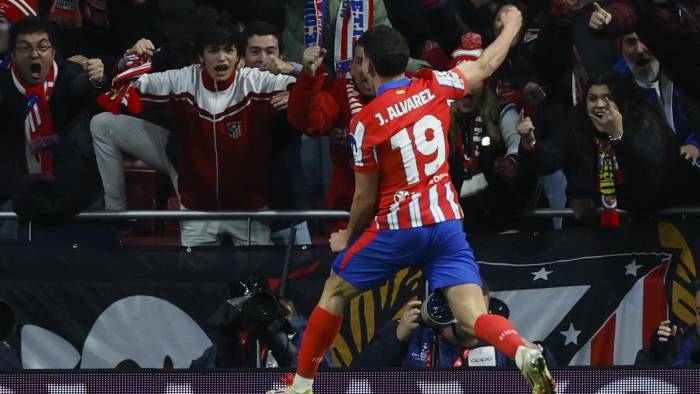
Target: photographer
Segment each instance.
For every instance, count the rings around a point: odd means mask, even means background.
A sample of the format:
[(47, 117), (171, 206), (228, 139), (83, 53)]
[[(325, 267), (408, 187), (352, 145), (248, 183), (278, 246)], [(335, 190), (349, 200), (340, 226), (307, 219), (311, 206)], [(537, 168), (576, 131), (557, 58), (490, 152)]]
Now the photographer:
[[(252, 276), (245, 280), (234, 282), (231, 291), (233, 297), (226, 300), (208, 319), (212, 335), (216, 336), (215, 345), (210, 348), (197, 360), (193, 363), (192, 368), (202, 368), (223, 367), (227, 368), (250, 367), (285, 368), (296, 367), (298, 350), (308, 322), (303, 316), (298, 313), (292, 300), (277, 297), (263, 281), (256, 277)], [(320, 365), (331, 366), (331, 358), (328, 354)], [(255, 352), (259, 350), (259, 359)], [(256, 346), (259, 341), (260, 349)]]
[(695, 322), (683, 328), (678, 327), (667, 320), (661, 322), (652, 336), (649, 349), (643, 349), (639, 352), (635, 365), (670, 365), (675, 366), (692, 365), (696, 365), (700, 364), (700, 281), (695, 281), (695, 287), (696, 291), (695, 298)]
[[(422, 301), (414, 300), (407, 303), (401, 319), (388, 322), (374, 337), (360, 354), (353, 359), (350, 367), (405, 367), (418, 368), (441, 367), (497, 367), (516, 366), (513, 362), (493, 347), (461, 330), (457, 324), (449, 324), (442, 328), (430, 328), (425, 321), (425, 310), (421, 313)], [(508, 314), (507, 307), (495, 308), (491, 305), (487, 285), (483, 286), (485, 304), (491, 308), (491, 313)], [(549, 366), (557, 366), (553, 358), (545, 349), (544, 354)]]

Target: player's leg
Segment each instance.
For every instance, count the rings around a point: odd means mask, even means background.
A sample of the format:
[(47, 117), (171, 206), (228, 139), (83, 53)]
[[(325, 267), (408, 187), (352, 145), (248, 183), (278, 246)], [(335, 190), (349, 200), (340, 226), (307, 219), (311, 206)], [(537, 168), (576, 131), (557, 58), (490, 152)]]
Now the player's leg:
[(427, 259), (424, 270), (432, 288), (443, 290), (460, 329), (491, 344), (500, 352), (514, 360), (525, 376), (529, 379), (535, 393), (553, 393), (553, 382), (539, 350), (531, 349), (508, 319), (498, 315), (489, 314), (483, 296), (478, 266), (472, 250), (466, 240), (459, 221), (452, 221), (435, 225), (433, 237), (436, 243), (432, 249), (436, 251)]
[(522, 338), (509, 320), (501, 316), (488, 313), (483, 298), (483, 294), (479, 285), (471, 283), (452, 286), (443, 290), (445, 294), (451, 309), (461, 329), (493, 345), (498, 351), (515, 360), (516, 364), (532, 386), (533, 393), (554, 393), (554, 382), (547, 368), (545, 360), (540, 350), (532, 347), (532, 344)]
[(320, 300), (310, 316), (298, 356), (297, 370), (292, 388), (285, 391), (293, 393), (310, 393), (314, 378), (320, 363), (323, 359), (326, 352), (334, 342), (340, 330), (343, 318), (344, 305), (353, 297), (359, 293), (359, 289), (346, 281), (332, 270), (329, 277), (326, 281)]
[(325, 353), (338, 335), (342, 321), (342, 315), (345, 304), (354, 296), (383, 282), (401, 269), (413, 265), (420, 257), (416, 251), (422, 250), (427, 243), (424, 229), (412, 229), (396, 231), (378, 231), (371, 229), (364, 232), (347, 250), (339, 254), (333, 264), (333, 270), (324, 287), (320, 301), (310, 317), (299, 354), (297, 372), (292, 386), (278, 392), (281, 393), (310, 393), (316, 370)]

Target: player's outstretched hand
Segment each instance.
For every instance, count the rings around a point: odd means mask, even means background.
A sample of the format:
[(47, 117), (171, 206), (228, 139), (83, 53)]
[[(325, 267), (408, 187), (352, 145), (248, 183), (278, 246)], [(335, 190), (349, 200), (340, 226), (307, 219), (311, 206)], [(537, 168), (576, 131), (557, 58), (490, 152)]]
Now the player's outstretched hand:
[(331, 251), (335, 252), (339, 252), (347, 248), (349, 234), (344, 230), (340, 230), (331, 234), (329, 241)]
[(522, 14), (520, 10), (516, 7), (512, 5), (507, 5), (502, 7), (500, 12), (499, 17), (504, 26), (510, 26), (512, 25), (518, 27), (522, 26), (523, 20)]

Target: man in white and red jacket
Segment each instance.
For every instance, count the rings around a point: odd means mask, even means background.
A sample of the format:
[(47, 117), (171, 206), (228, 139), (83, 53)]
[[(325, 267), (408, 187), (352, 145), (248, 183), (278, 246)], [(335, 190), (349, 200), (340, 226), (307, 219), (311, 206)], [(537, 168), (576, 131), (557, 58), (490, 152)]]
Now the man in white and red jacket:
[[(178, 192), (182, 209), (203, 210), (258, 210), (267, 207), (270, 151), (275, 110), (269, 101), (275, 94), (286, 89), (294, 81), (293, 77), (273, 74), (252, 68), (235, 69), (239, 59), (239, 38), (234, 26), (222, 19), (205, 26), (197, 40), (197, 48), (201, 63), (175, 70), (142, 75), (132, 84), (141, 95), (141, 101), (167, 104), (174, 115), (178, 139), (177, 170), (168, 159), (164, 149), (170, 132), (157, 125), (129, 116), (104, 113), (93, 118), (91, 125), (98, 164), (104, 183), (106, 208), (112, 210), (124, 210), (126, 206), (122, 161), (122, 151), (140, 159), (170, 176)], [(188, 246), (220, 244), (223, 233), (230, 233), (235, 244), (248, 244), (247, 221), (185, 221), (181, 223), (181, 244)], [(264, 222), (252, 221), (250, 244), (269, 244), (270, 229)], [(149, 40), (141, 40), (131, 50), (136, 55), (152, 55), (155, 49)], [(133, 90), (130, 99), (116, 98), (121, 102), (129, 102), (128, 108), (137, 108)]]

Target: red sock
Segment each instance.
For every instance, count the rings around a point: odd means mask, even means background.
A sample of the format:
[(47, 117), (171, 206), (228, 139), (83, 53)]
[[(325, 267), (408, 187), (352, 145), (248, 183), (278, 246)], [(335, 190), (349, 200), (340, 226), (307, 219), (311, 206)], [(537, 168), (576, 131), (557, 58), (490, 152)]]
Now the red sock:
[(328, 348), (332, 345), (340, 330), (343, 318), (343, 316), (335, 315), (318, 306), (313, 311), (309, 319), (302, 343), (298, 358), (297, 374), (305, 378), (313, 379), (317, 371), (318, 367)]
[(510, 321), (502, 316), (491, 314), (482, 314), (477, 319), (475, 323), (475, 333), (478, 339), (486, 341), (492, 345), (500, 352), (512, 359), (514, 359), (516, 351), (519, 346), (524, 346), (522, 339)]

